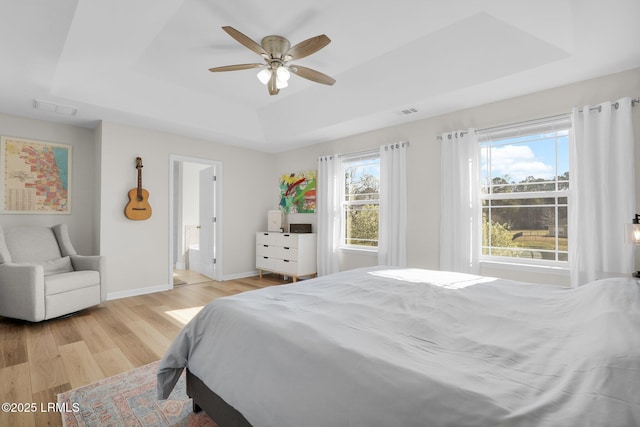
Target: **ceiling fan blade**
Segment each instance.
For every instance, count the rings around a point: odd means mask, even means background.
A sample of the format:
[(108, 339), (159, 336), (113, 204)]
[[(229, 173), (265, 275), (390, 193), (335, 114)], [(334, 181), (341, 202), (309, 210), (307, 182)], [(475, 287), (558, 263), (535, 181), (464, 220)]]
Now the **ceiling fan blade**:
[(260, 55), (268, 55), (266, 51), (262, 47), (262, 46), (250, 38), (239, 31), (230, 26), (224, 26), (221, 28), (237, 41), (246, 47)]
[(322, 73), (312, 69), (305, 67), (297, 65), (290, 65), (289, 68), (290, 71), (295, 74), (306, 79), (319, 83), (327, 85), (333, 85), (336, 81), (336, 80)]
[(213, 72), (232, 71), (249, 69), (266, 67), (265, 66), (265, 64), (254, 63), (250, 64), (244, 64), (232, 65), (210, 68), (209, 71)]
[(269, 94), (272, 95), (276, 95), (280, 92), (276, 85), (276, 73), (272, 72), (272, 74), (267, 86), (268, 86)]
[(286, 55), (290, 55), (292, 59), (298, 59), (303, 58), (312, 54), (316, 52), (324, 47), (332, 41), (325, 34), (313, 37), (299, 43), (290, 48)]

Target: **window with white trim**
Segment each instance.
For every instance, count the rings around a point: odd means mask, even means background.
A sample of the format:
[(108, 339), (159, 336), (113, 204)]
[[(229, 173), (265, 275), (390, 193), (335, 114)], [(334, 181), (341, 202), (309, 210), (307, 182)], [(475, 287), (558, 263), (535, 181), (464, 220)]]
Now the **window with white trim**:
[(348, 249), (375, 250), (378, 245), (379, 213), (380, 167), (380, 158), (378, 152), (366, 155), (352, 156), (344, 156), (342, 160), (344, 183), (341, 207), (343, 223), (341, 239), (341, 247)]
[(570, 186), (569, 153), (570, 121), (568, 117), (543, 120), (478, 132), (481, 145), (481, 174), (482, 236), (481, 259), (507, 262), (562, 265), (568, 263), (568, 237), (570, 230), (568, 219), (569, 190)]

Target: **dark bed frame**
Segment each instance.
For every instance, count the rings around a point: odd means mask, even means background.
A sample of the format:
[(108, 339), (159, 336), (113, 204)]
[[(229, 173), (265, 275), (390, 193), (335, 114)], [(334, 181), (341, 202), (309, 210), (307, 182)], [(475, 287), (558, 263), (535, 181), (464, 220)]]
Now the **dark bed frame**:
[(217, 423), (219, 427), (253, 427), (242, 414), (226, 402), (219, 396), (205, 385), (203, 381), (186, 369), (186, 388), (187, 394), (192, 400), (194, 413), (203, 410)]

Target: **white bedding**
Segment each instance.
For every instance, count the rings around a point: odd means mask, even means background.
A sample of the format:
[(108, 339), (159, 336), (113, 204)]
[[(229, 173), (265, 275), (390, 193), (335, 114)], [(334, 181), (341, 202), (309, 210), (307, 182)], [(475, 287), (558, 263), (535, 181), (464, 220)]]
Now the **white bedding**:
[(167, 397), (184, 366), (188, 368), (256, 427), (399, 426), (405, 427), (468, 426), (640, 426), (640, 286), (635, 279), (609, 279), (570, 289), (452, 273), (412, 269), (360, 269), (218, 299), (206, 306), (179, 334), (162, 360), (158, 373), (158, 398)]

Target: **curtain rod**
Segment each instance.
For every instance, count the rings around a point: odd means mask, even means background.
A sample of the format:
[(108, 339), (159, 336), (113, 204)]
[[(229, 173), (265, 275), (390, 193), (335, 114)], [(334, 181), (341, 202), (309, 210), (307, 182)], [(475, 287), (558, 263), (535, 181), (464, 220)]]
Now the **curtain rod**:
[(371, 149), (354, 152), (350, 153), (338, 154), (338, 157), (345, 157), (358, 156), (371, 155), (379, 153), (379, 148), (373, 148), (375, 149)]
[[(339, 157), (352, 157), (372, 155), (379, 154), (380, 150), (379, 148), (377, 149), (372, 149), (356, 152), (342, 154), (338, 154)], [(407, 146), (407, 147), (410, 145), (409, 141), (400, 141), (396, 142), (387, 144), (383, 144), (384, 147), (397, 144), (403, 144)]]
[[(370, 149), (359, 151), (349, 153), (339, 154), (335, 154), (339, 157), (350, 157), (370, 155), (378, 154), (379, 152), (379, 148), (374, 148)], [(407, 146), (411, 145), (409, 141), (397, 141), (397, 142), (386, 144), (382, 144), (384, 145), (401, 144), (406, 144)], [(323, 156), (319, 156), (322, 157), (331, 157), (334, 155), (325, 155)]]
[(342, 157), (360, 156), (373, 155), (379, 153), (379, 149), (368, 149), (370, 150), (366, 150), (355, 152), (343, 154), (337, 154), (323, 155), (319, 156), (319, 159), (325, 159), (323, 158), (332, 159), (335, 157), (341, 158)]
[[(565, 113), (561, 114), (543, 117), (541, 118), (523, 121), (506, 125), (495, 126), (481, 129), (477, 129), (476, 132), (489, 132), (498, 129), (507, 129), (511, 127), (516, 127), (520, 126), (524, 124), (531, 123), (539, 121), (544, 121), (558, 119), (567, 117), (572, 113)], [(633, 98), (631, 102), (632, 107), (640, 103), (640, 98)], [(589, 111), (597, 110), (601, 111), (601, 105), (599, 106), (589, 108)], [(614, 102), (616, 103), (611, 104), (613, 108), (618, 108), (619, 102)], [(442, 136), (438, 135), (436, 140), (442, 141)], [(459, 134), (464, 135), (468, 132), (463, 131)], [(583, 110), (578, 110), (578, 112), (583, 112)]]

